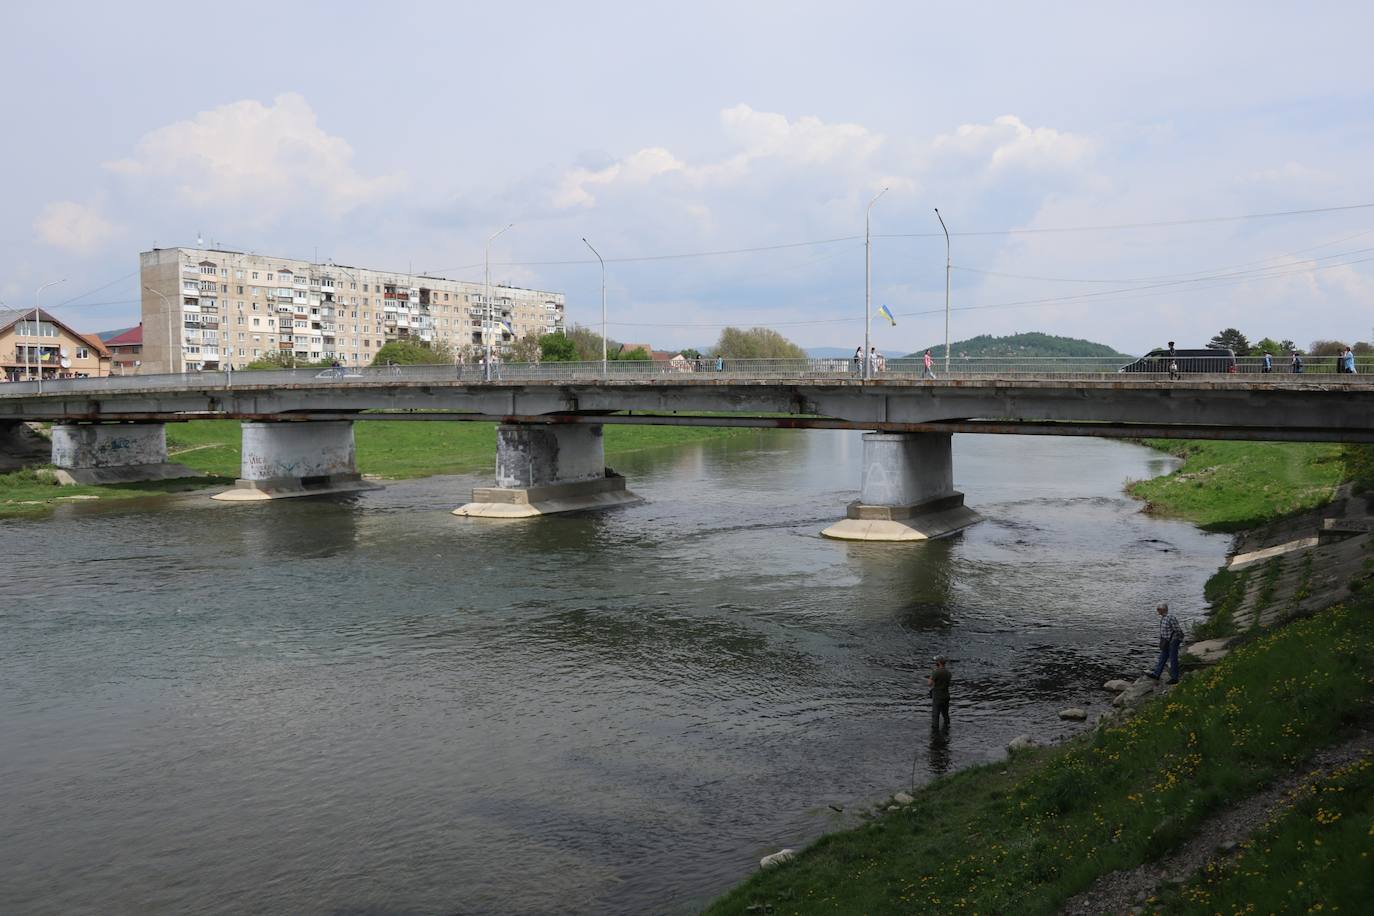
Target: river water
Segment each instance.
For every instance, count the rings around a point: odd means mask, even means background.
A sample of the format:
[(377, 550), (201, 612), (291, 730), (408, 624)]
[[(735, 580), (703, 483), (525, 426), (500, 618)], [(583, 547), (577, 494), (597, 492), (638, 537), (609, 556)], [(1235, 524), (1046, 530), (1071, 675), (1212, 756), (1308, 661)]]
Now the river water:
[[(1100, 682), (1146, 666), (1157, 627), (1154, 602), (1171, 599), (1185, 622), (1201, 613), (1201, 584), (1223, 559), (1227, 539), (1145, 516), (1122, 493), (1123, 482), (1169, 471), (1171, 459), (1134, 445), (1080, 438), (956, 436), (955, 481), (987, 520), (951, 539), (917, 545), (853, 545), (818, 537), (858, 490), (862, 446), (857, 432), (760, 431), (679, 449), (631, 454), (614, 462), (647, 502), (626, 509), (508, 524), (450, 516), (479, 476), (403, 481), (361, 496), (234, 506), (191, 495), (104, 506), (75, 503), (44, 519), (0, 521), (0, 813), (0, 913), (316, 913), (359, 914), (692, 912), (755, 868), (760, 856), (850, 822), (855, 807), (954, 767), (991, 759), (1020, 732), (1050, 738), (1082, 727), (1058, 721), (1060, 707), (1104, 703)], [(952, 657), (954, 723), (947, 739), (930, 736), (924, 678), (933, 654)]]

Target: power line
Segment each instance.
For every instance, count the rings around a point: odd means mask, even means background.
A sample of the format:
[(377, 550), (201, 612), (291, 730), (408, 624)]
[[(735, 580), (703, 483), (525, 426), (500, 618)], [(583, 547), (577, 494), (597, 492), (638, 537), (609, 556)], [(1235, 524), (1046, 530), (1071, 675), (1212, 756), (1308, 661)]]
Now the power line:
[[(961, 237), (1010, 236), (1028, 234), (1093, 232), (1175, 227), (1180, 226), (1269, 219), (1330, 213), (1374, 208), (1374, 203), (1359, 204), (1225, 216), (1188, 218), (1158, 221), (1061, 227), (1035, 227), (951, 232), (950, 236)], [(861, 236), (856, 235), (770, 245), (605, 259), (609, 263), (635, 263), (757, 253), (859, 240)], [(492, 262), (493, 266), (518, 267), (589, 265), (599, 263), (591, 259), (567, 259), (561, 260)], [(943, 238), (942, 232), (873, 234), (874, 239), (925, 238)], [(444, 268), (440, 271), (460, 271), (477, 269), (484, 265), (479, 263), (458, 267)]]
[(1186, 272), (1127, 278), (1101, 279), (1055, 277), (1009, 273), (956, 265), (952, 269), (967, 273), (1006, 278), (1052, 282), (1096, 284), (1133, 283), (1192, 277), (1217, 271), (1263, 264), (1348, 241), (1374, 233), (1374, 229), (1367, 229), (1354, 234), (1252, 261), (1227, 266)]
[[(1283, 269), (1276, 267), (1260, 273), (1249, 271), (1223, 273), (1186, 280), (1181, 280), (1064, 296), (1053, 296), (980, 305), (954, 307), (952, 311), (970, 311), (1018, 308), (1080, 302), (1104, 297), (1133, 298), (1168, 287), (1185, 286), (1187, 292), (1200, 291), (1243, 282), (1275, 279), (1294, 274), (1315, 272), (1374, 261), (1372, 256), (1338, 263), (1313, 266), (1296, 266)], [(607, 323), (620, 327), (719, 328), (741, 323), (758, 324), (762, 322), (693, 323), (641, 323), (612, 321)], [(769, 327), (804, 326), (854, 322), (861, 319), (853, 317), (789, 321), (766, 321)], [(896, 313), (895, 317), (921, 317), (944, 313), (942, 306), (936, 309)], [(834, 302), (822, 303), (809, 303), (804, 306), (792, 304), (786, 307), (792, 309), (822, 305), (838, 308)], [(1352, 254), (1374, 252), (1374, 247), (1347, 252), (1327, 257), (1347, 257)]]

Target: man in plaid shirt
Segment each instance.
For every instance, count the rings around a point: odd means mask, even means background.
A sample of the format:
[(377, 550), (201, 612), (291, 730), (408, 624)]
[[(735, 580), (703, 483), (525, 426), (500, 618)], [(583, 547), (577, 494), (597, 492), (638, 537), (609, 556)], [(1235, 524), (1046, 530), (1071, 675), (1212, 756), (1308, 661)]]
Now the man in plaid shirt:
[(1176, 617), (1170, 613), (1167, 603), (1160, 603), (1156, 608), (1161, 620), (1159, 639), (1159, 655), (1153, 670), (1145, 676), (1158, 681), (1167, 660), (1170, 670), (1169, 684), (1177, 684), (1179, 679), (1178, 654), (1184, 635), (1183, 630)]

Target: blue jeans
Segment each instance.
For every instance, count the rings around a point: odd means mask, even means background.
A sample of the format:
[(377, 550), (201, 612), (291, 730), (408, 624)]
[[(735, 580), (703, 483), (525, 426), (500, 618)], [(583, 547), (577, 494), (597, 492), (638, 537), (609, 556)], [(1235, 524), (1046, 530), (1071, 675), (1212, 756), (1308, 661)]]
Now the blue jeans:
[(1178, 655), (1181, 641), (1171, 640), (1166, 643), (1162, 643), (1157, 661), (1151, 673), (1155, 677), (1159, 677), (1162, 672), (1167, 660), (1170, 670), (1170, 679), (1176, 681), (1179, 677)]

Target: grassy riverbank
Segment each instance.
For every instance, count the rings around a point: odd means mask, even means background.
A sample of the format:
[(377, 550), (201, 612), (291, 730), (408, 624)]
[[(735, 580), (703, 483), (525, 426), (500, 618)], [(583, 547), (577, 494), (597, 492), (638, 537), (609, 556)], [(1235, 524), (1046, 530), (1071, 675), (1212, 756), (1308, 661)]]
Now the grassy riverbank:
[[(1302, 771), (1313, 755), (1374, 725), (1374, 556), (1368, 556), (1352, 581), (1323, 583), (1335, 605), (1273, 630), (1255, 629), (1216, 666), (1188, 675), (1179, 686), (1126, 720), (1109, 724), (1062, 745), (1016, 754), (1010, 761), (966, 770), (927, 785), (896, 812), (881, 803), (863, 827), (824, 837), (785, 865), (759, 872), (711, 906), (707, 913), (1054, 913), (1101, 877), (1158, 861), (1178, 851), (1220, 812), (1258, 795), (1277, 779)], [(1151, 913), (1360, 911), (1374, 888), (1374, 768), (1366, 756), (1331, 773), (1312, 775), (1263, 828), (1241, 843), (1234, 856), (1218, 856), (1143, 902)], [(1149, 500), (1152, 512), (1188, 519), (1214, 530), (1238, 530), (1322, 505), (1344, 479), (1367, 485), (1374, 469), (1370, 448), (1259, 443), (1153, 443), (1186, 458), (1176, 474), (1131, 485), (1131, 493)], [(1214, 580), (1217, 598), (1230, 592), (1224, 574)]]
[(1182, 458), (1184, 463), (1175, 473), (1130, 484), (1127, 492), (1147, 503), (1147, 511), (1163, 516), (1183, 518), (1212, 531), (1238, 531), (1329, 502), (1335, 486), (1350, 476), (1350, 448), (1335, 444), (1166, 440), (1146, 440), (1147, 445)]
[[(1133, 718), (1067, 744), (1015, 756), (1010, 762), (967, 770), (923, 788), (910, 806), (877, 815), (863, 827), (823, 838), (792, 862), (759, 873), (712, 906), (707, 913), (889, 913), (912, 912), (1051, 913), (1103, 874), (1156, 859), (1179, 845), (1210, 815), (1296, 767), (1320, 747), (1338, 740), (1355, 724), (1368, 718), (1374, 697), (1374, 601), (1368, 596), (1353, 604), (1272, 632), (1237, 650), (1212, 669), (1191, 678)], [(1331, 881), (1304, 882), (1306, 900), (1369, 893), (1369, 873), (1352, 874), (1359, 855), (1327, 868)], [(1318, 866), (1287, 860), (1281, 866), (1290, 885)], [(1179, 898), (1179, 912), (1196, 911), (1188, 899)], [(1351, 817), (1361, 810), (1352, 793)]]
[[(213, 486), (231, 485), (239, 473), (241, 435), (238, 421), (207, 420), (167, 425), (169, 459), (210, 475), (211, 478), (101, 487), (61, 487), (32, 470), (0, 475), (0, 516), (39, 513), (62, 501), (81, 498), (120, 499)], [(355, 426), (358, 468), (363, 474), (393, 479), (479, 471), (493, 467), (495, 452), (495, 426), (491, 423), (436, 421), (377, 421), (358, 422)], [(632, 452), (676, 446), (730, 436), (752, 434), (751, 430), (636, 426), (606, 426), (605, 450), (608, 461)]]

